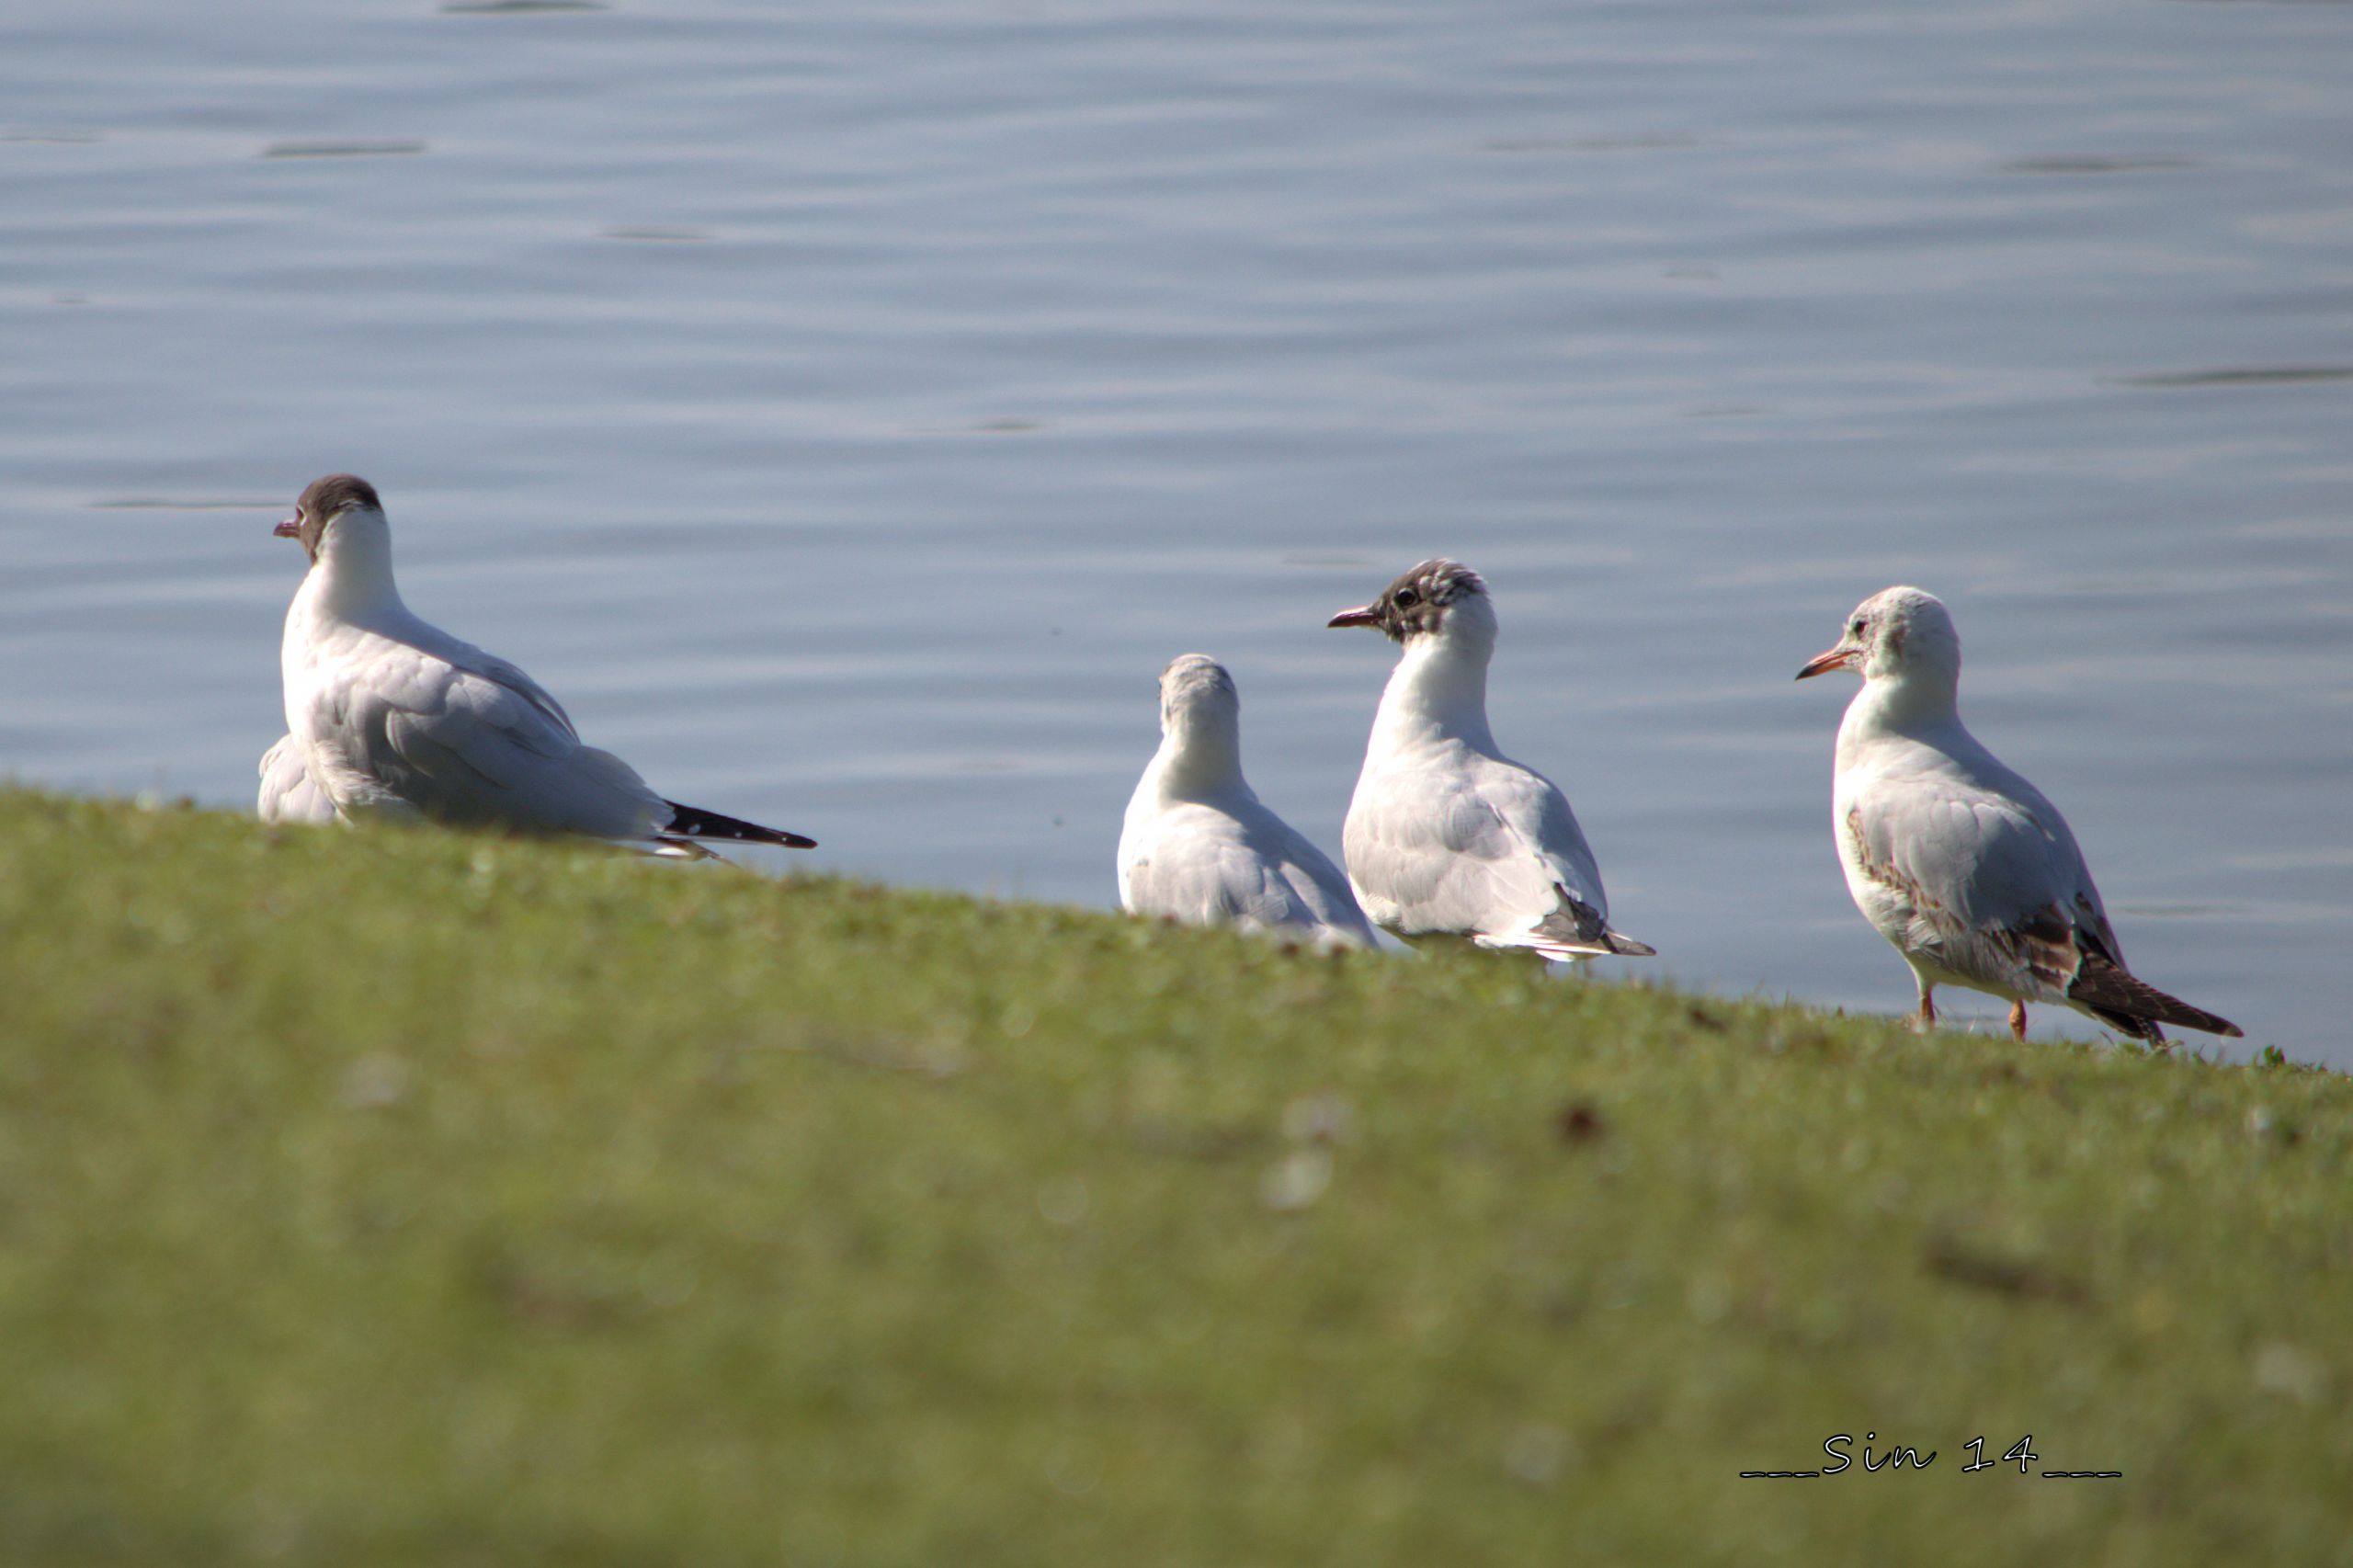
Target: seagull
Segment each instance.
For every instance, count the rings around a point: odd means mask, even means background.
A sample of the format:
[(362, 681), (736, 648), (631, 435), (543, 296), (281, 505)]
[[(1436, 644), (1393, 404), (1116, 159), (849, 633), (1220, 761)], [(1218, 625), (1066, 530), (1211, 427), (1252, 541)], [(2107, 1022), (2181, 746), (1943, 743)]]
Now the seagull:
[(1167, 916), (1188, 924), (1233, 926), (1301, 937), (1325, 947), (1370, 947), (1376, 939), (1343, 874), (1323, 852), (1261, 802), (1244, 778), (1240, 761), (1238, 693), (1227, 669), (1205, 654), (1187, 653), (1169, 663), (1159, 678), (1163, 742), (1143, 772), (1128, 807), (1117, 855), (1120, 905), (1132, 914)]
[(519, 668), (425, 623), (405, 606), (394, 583), (387, 517), (374, 488), (355, 475), (335, 473), (313, 482), (276, 534), (300, 540), (311, 564), (288, 612), (280, 657), (290, 735), (310, 779), (345, 820), (444, 823), (596, 836), (672, 856), (699, 856), (701, 839), (813, 848), (814, 840), (670, 801), (656, 793), (621, 758), (583, 744), (563, 707)]
[(1452, 936), (1486, 949), (1528, 950), (1553, 961), (1602, 955), (1653, 956), (1655, 949), (1611, 930), (1597, 866), (1563, 792), (1544, 776), (1500, 754), (1485, 714), (1485, 682), (1499, 627), (1485, 585), (1467, 565), (1441, 558), (1422, 562), (1397, 578), (1373, 603), (1332, 617), (1329, 627), (1377, 627), (1404, 650), (1382, 695), (1344, 829), (1345, 859), (1356, 896), (1375, 924), (1405, 938)]
[(265, 823), (326, 824), (337, 820), (335, 806), (309, 774), (303, 751), (290, 733), (276, 741), (260, 758), (257, 813)]
[(2065, 1006), (2136, 1040), (2163, 1040), (2162, 1023), (2236, 1038), (2238, 1027), (2149, 986), (2130, 972), (2095, 884), (2063, 816), (2032, 784), (1995, 757), (1964, 726), (1956, 709), (1961, 658), (1958, 633), (1944, 604), (1919, 588), (1896, 585), (1866, 599), (1850, 615), (1838, 642), (1801, 667), (1799, 680), (1845, 667), (1859, 671), (1864, 684), (1845, 712), (1835, 746), (1834, 832), (1850, 894), (1864, 915), (1901, 953), (1916, 977), (1919, 1027), (1936, 1023), (1932, 991), (1942, 983), (1987, 993), (2010, 1000), (2009, 1028), (2023, 1040), (2029, 1003)]

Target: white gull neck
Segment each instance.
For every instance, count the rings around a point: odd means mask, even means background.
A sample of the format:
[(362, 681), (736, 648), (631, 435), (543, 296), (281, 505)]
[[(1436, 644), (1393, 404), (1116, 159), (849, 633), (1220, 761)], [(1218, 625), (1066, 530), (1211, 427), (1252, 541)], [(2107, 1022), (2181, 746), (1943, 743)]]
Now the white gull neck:
[(1488, 756), (1498, 756), (1485, 710), (1486, 676), (1497, 635), (1497, 624), (1483, 595), (1450, 606), (1439, 631), (1410, 639), (1383, 692), (1372, 731), (1375, 748), (1395, 748), (1456, 742)]
[(1961, 721), (1957, 704), (1957, 670), (1915, 667), (1868, 676), (1843, 715), (1836, 742), (1835, 767), (1840, 775), (1864, 763), (1874, 743), (1892, 740), (1920, 743), (1950, 756), (1976, 753), (1980, 749)]
[(1247, 790), (1240, 762), (1238, 705), (1211, 692), (1174, 709), (1164, 720), (1164, 738), (1152, 764), (1163, 800), (1200, 800)]
[(404, 609), (393, 574), (388, 522), (381, 512), (355, 507), (341, 514), (325, 529), (301, 594), (317, 610), (340, 619), (365, 622), (389, 609)]

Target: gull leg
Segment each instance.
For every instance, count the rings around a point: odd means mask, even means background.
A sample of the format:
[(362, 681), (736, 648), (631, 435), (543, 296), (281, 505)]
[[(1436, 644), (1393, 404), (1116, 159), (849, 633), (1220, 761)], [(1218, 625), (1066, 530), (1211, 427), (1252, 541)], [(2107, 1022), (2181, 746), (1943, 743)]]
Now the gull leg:
[(1937, 1016), (1933, 1004), (1933, 984), (1923, 983), (1920, 988), (1920, 998), (1916, 1022), (1917, 1030), (1924, 1033), (1933, 1029), (1937, 1022)]
[(2021, 1000), (2013, 1004), (2008, 1018), (2009, 1026), (2015, 1039), (2022, 1042), (2026, 1038), (2027, 1023), (2026, 1006)]

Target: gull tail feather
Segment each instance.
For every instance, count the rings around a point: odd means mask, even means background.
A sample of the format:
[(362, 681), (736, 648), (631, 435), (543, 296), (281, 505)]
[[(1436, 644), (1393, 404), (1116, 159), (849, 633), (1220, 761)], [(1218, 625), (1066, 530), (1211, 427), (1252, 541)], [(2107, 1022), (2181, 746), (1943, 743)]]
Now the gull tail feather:
[(1609, 955), (1609, 949), (1598, 944), (1560, 940), (1535, 934), (1523, 933), (1516, 936), (1474, 935), (1471, 938), (1474, 946), (1486, 949), (1503, 951), (1518, 950), (1532, 952), (1550, 961), (1581, 961), (1594, 957)]
[(1522, 944), (1542, 950), (1558, 948), (1560, 956), (1655, 956), (1655, 949), (1611, 930), (1603, 911), (1576, 898), (1563, 882), (1553, 883), (1559, 906), (1533, 927)]
[(2075, 976), (2068, 987), (2068, 998), (2131, 1037), (2147, 1040), (2164, 1039), (2156, 1025), (2169, 1024), (2230, 1038), (2243, 1038), (2243, 1031), (2228, 1020), (2191, 1006), (2137, 979), (2101, 953), (2087, 950), (2082, 954)]
[(1564, 939), (1538, 933), (1525, 933), (1515, 936), (1475, 935), (1472, 939), (1474, 945), (1493, 950), (1529, 950), (1552, 961), (1579, 961), (1601, 956), (1655, 957), (1654, 948), (1606, 929), (1593, 940)]
[(671, 820), (659, 830), (656, 836), (664, 841), (703, 839), (778, 846), (792, 848), (814, 848), (817, 841), (804, 835), (770, 828), (699, 808), (665, 801), (672, 813)]

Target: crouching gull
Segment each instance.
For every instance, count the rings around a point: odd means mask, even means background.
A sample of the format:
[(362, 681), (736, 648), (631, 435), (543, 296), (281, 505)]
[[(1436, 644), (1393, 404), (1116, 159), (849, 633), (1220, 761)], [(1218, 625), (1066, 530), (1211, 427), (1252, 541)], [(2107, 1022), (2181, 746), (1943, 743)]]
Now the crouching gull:
[[(375, 489), (352, 474), (334, 474), (312, 483), (276, 533), (300, 540), (311, 563), (287, 615), (281, 653), (284, 703), (290, 735), (265, 759), (263, 813), (296, 812), (305, 781), (346, 821), (432, 821), (540, 833), (585, 835), (671, 854), (699, 854), (698, 840), (813, 848), (814, 840), (666, 800), (617, 756), (583, 744), (563, 708), (520, 668), (424, 622), (405, 607), (394, 582), (388, 522)], [(301, 764), (300, 779), (280, 749), (290, 743)]]
[(1128, 806), (1117, 854), (1120, 905), (1131, 913), (1165, 916), (1196, 925), (1232, 925), (1331, 946), (1372, 946), (1373, 933), (1341, 872), (1319, 848), (1262, 803), (1245, 778), (1240, 761), (1238, 693), (1227, 670), (1205, 654), (1188, 653), (1171, 661), (1160, 676), (1161, 744), (1146, 767)]

